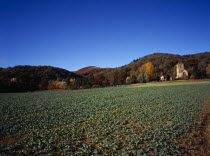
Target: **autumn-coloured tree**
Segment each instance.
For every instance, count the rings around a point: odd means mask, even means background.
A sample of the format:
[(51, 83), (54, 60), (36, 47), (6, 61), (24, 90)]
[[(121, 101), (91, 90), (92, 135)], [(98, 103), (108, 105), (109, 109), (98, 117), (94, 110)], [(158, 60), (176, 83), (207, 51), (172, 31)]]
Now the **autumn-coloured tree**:
[(105, 78), (102, 83), (102, 84), (104, 87), (109, 86), (110, 86), (110, 84), (109, 79), (105, 77)]
[(153, 66), (152, 62), (147, 62), (149, 63), (143, 64), (140, 68), (140, 73), (147, 73), (147, 74), (150, 78), (151, 79), (155, 78), (154, 77), (154, 64)]
[(131, 84), (131, 83), (130, 79), (132, 78), (128, 77), (126, 79), (126, 84)]
[(177, 65), (175, 65), (172, 69), (173, 73), (172, 71), (172, 76), (175, 77), (177, 76)]
[(119, 71), (118, 75), (117, 73), (116, 79), (117, 85), (121, 85), (125, 84), (126, 79), (127, 75), (127, 72), (125, 71)]
[(137, 79), (135, 75), (134, 74), (130, 74), (132, 75), (126, 78), (126, 84), (135, 84), (137, 81)]
[(135, 84), (137, 81), (137, 79), (135, 75), (133, 73), (130, 77), (130, 82), (131, 84)]
[(87, 85), (91, 86), (90, 87), (94, 85), (94, 78), (93, 74), (89, 74), (91, 75), (88, 75), (87, 80)]
[(144, 79), (144, 74), (142, 73), (141, 72), (137, 78), (137, 80), (139, 83), (143, 83)]
[(116, 78), (117, 80), (116, 75), (119, 74), (115, 71), (117, 70), (113, 70), (111, 71), (107, 73), (106, 72), (106, 77), (108, 80), (110, 86), (112, 86), (116, 85)]
[(48, 90), (59, 89), (67, 89), (67, 82), (63, 80), (59, 81), (59, 79), (58, 79), (54, 81), (52, 80), (50, 80), (48, 85), (47, 88)]
[(190, 75), (190, 79), (195, 79), (195, 76), (194, 75)]
[(150, 81), (150, 77), (145, 71), (144, 76), (144, 82), (147, 83)]
[(103, 83), (102, 83), (105, 79), (105, 77), (103, 73), (98, 73), (100, 74), (95, 75), (94, 80), (94, 85), (101, 87), (103, 86)]
[(17, 83), (17, 78), (13, 78), (15, 77), (11, 78), (11, 80), (10, 81), (15, 83), (16, 81)]

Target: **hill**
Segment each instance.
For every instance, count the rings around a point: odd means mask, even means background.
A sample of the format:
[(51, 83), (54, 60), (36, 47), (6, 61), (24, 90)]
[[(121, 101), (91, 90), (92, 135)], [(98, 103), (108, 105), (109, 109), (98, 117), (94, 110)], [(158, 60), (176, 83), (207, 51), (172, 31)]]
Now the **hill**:
[(206, 68), (210, 62), (210, 52), (203, 52), (205, 53), (200, 53), (189, 55), (178, 55), (162, 53), (156, 53), (149, 55), (143, 57), (136, 60), (135, 60), (129, 64), (121, 67), (123, 68), (127, 68), (131, 71), (135, 71), (144, 64), (148, 62), (152, 62), (154, 66), (155, 70), (154, 72), (159, 75), (162, 71), (163, 74), (172, 74), (174, 66), (179, 62), (183, 62), (190, 75), (195, 75), (197, 79), (198, 78), (204, 78), (207, 76), (206, 73)]
[(44, 90), (48, 88), (49, 82), (55, 80), (60, 81), (69, 79), (73, 78), (77, 79), (82, 77), (65, 69), (64, 69), (48, 66), (14, 66), (16, 67), (2, 68), (0, 71), (0, 92), (10, 92), (27, 91), (40, 90)]
[(88, 75), (97, 73), (108, 69), (112, 69), (110, 68), (103, 68), (92, 66), (87, 66), (89, 67), (85, 67), (78, 70), (74, 72), (75, 74), (84, 75)]
[[(207, 72), (207, 67), (210, 63), (210, 52), (203, 52), (205, 53), (201, 53), (189, 55), (178, 55), (163, 53), (156, 53), (149, 55), (143, 57), (132, 61), (132, 62), (126, 65), (116, 68), (111, 69), (113, 70), (106, 70), (101, 72), (94, 75), (95, 79), (95, 85), (98, 86), (104, 86), (108, 84), (110, 86), (127, 84), (139, 82), (138, 76), (141, 74), (140, 69), (143, 65), (149, 62), (151, 63), (154, 68), (152, 75), (148, 79), (148, 81), (155, 80), (159, 80), (160, 76), (162, 75), (175, 77), (176, 73), (175, 66), (178, 62), (183, 62), (186, 70), (187, 70), (189, 74), (189, 78), (191, 76), (197, 79), (203, 78), (207, 78), (208, 77)], [(126, 83), (126, 79), (128, 80)]]

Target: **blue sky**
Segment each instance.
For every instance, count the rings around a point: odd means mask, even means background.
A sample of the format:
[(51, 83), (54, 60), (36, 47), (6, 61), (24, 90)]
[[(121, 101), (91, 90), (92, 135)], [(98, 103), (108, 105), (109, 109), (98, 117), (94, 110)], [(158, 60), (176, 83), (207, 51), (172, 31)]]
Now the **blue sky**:
[(0, 0), (0, 67), (5, 67), (19, 65), (48, 65), (63, 68), (72, 71), (88, 66), (111, 67), (118, 67), (129, 63), (134, 59), (150, 54), (158, 52), (184, 55), (185, 54), (192, 54), (200, 52), (210, 51), (210, 0), (65, 0)]

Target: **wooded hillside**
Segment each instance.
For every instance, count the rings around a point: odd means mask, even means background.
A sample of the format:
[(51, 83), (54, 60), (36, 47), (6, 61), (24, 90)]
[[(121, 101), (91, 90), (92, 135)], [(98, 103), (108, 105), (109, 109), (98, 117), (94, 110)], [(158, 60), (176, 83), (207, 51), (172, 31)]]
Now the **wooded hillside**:
[(82, 77), (74, 73), (68, 71), (64, 69), (48, 66), (14, 66), (16, 67), (11, 67), (0, 70), (0, 92), (14, 92), (29, 91), (40, 90), (44, 90), (48, 89), (48, 84), (49, 86), (50, 81), (66, 81), (66, 83), (68, 79), (74, 78), (78, 79)]
[(87, 76), (88, 75), (98, 73), (105, 70), (109, 69), (113, 69), (111, 68), (103, 68), (92, 66), (87, 66), (89, 67), (85, 67), (78, 70), (73, 73), (75, 73), (79, 75)]
[[(161, 75), (163, 75), (167, 78), (171, 76), (174, 78), (176, 75), (176, 67), (175, 67), (178, 62), (183, 62), (186, 70), (187, 70), (189, 74), (189, 78), (194, 78), (198, 79), (205, 78), (210, 78), (210, 68), (209, 71), (210, 65), (210, 52), (203, 52), (205, 53), (201, 53), (190, 55), (178, 55), (162, 53), (156, 53), (149, 55), (143, 57), (138, 59), (134, 60), (130, 63), (121, 67), (115, 68), (110, 70), (106, 70), (93, 74), (88, 75), (86, 72), (87, 76), (90, 80), (94, 78), (93, 85), (94, 87), (121, 85), (126, 84), (130, 84), (140, 82), (148, 82), (152, 80), (159, 80)], [(143, 67), (145, 68), (143, 71)]]
[(189, 73), (189, 75), (195, 75), (196, 78), (205, 78), (207, 77), (206, 72), (206, 68), (210, 62), (210, 52), (206, 52), (204, 53), (200, 53), (192, 55), (182, 55), (184, 56), (178, 55), (168, 54), (160, 53), (156, 53), (149, 55), (146, 56), (133, 61), (133, 62), (127, 65), (123, 66), (123, 68), (129, 68), (129, 70), (134, 71), (135, 71), (144, 64), (148, 62), (152, 62), (154, 66), (154, 72), (157, 74), (161, 74), (162, 71), (164, 75), (165, 74), (173, 74), (173, 69), (175, 65), (179, 62), (180, 62), (184, 63), (185, 69), (187, 69)]
[(83, 68), (79, 70), (75, 73), (68, 71), (64, 69), (47, 66), (18, 66), (6, 68), (0, 68), (0, 92), (13, 92), (26, 91), (43, 90), (66, 89), (77, 89), (90, 88), (121, 85), (127, 84), (140, 83), (152, 81), (156, 81), (160, 80), (160, 76), (164, 75), (167, 79), (176, 76), (176, 69), (175, 65), (179, 62), (183, 62), (185, 67), (189, 74), (189, 78), (193, 79), (210, 78), (210, 52), (205, 52), (192, 55), (177, 55), (161, 53), (156, 53), (134, 60), (130, 63), (121, 67), (115, 68), (109, 68), (89, 67)]

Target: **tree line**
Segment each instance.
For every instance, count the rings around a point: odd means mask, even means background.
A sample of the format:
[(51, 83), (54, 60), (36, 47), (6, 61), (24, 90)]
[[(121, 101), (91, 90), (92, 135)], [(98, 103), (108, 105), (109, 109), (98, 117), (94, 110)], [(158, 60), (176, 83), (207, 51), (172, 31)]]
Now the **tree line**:
[(210, 52), (201, 53), (192, 55), (184, 55), (184, 56), (169, 54), (157, 53), (145, 56), (145, 57), (137, 59), (128, 64), (121, 67), (115, 68), (109, 68), (105, 70), (96, 70), (93, 72), (85, 73), (85, 75), (79, 75), (64, 69), (48, 66), (18, 66), (6, 68), (0, 68), (0, 92), (20, 92), (40, 90), (70, 89), (77, 89), (94, 88), (101, 87), (122, 85), (140, 83), (145, 83), (151, 81), (159, 81), (161, 74), (165, 76), (168, 81), (170, 77), (175, 78), (176, 74), (176, 64), (179, 62), (184, 62), (185, 68), (189, 74), (189, 78), (193, 79), (210, 78)]

